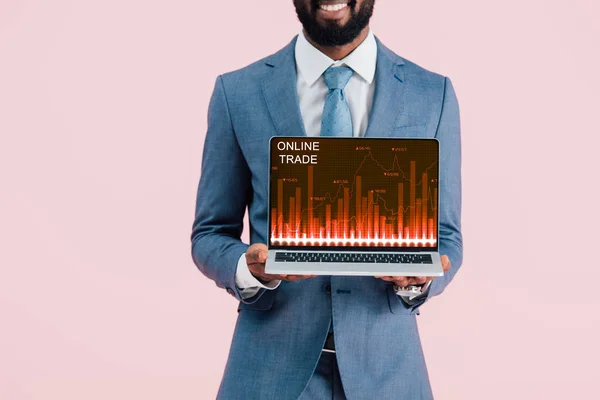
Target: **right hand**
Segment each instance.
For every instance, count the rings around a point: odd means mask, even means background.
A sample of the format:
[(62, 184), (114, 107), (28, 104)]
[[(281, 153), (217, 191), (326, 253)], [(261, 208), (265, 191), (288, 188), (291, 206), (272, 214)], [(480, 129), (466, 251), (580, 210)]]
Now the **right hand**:
[(249, 269), (253, 276), (259, 280), (265, 282), (273, 280), (297, 281), (298, 280), (315, 277), (317, 275), (298, 275), (276, 274), (269, 274), (265, 273), (265, 264), (268, 253), (268, 249), (266, 245), (261, 243), (257, 243), (250, 246), (245, 253), (246, 261)]

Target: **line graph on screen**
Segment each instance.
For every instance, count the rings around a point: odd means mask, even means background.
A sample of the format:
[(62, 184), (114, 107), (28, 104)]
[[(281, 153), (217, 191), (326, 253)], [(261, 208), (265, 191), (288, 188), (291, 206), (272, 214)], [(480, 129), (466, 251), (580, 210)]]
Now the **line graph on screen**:
[[(401, 146), (390, 145), (388, 141), (361, 139), (358, 146), (355, 141), (321, 140), (319, 142), (317, 162), (307, 164), (284, 163), (285, 158), (272, 157), (271, 175), (270, 240), (274, 245), (305, 246), (383, 246), (406, 247), (434, 247), (437, 242), (437, 209), (438, 205), (437, 146), (432, 146), (432, 142), (415, 140)], [(300, 153), (308, 152), (301, 147)]]

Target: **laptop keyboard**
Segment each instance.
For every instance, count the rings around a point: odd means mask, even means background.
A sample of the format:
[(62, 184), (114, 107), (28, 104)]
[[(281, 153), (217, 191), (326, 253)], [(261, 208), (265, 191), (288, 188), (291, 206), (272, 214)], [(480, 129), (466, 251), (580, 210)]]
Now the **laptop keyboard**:
[(432, 258), (430, 254), (412, 254), (376, 253), (318, 253), (296, 252), (276, 252), (275, 258), (275, 262), (320, 262), (343, 263), (392, 263), (415, 264), (432, 264)]

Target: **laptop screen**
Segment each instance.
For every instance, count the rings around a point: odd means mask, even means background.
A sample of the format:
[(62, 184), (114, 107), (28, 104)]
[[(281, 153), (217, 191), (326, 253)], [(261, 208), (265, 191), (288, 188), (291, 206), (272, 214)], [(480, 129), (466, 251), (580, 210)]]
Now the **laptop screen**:
[(415, 250), (437, 251), (438, 225), (438, 166), (439, 144), (436, 139), (287, 137), (272, 137), (270, 144), (270, 172), (269, 247), (273, 249), (358, 250), (406, 251)]

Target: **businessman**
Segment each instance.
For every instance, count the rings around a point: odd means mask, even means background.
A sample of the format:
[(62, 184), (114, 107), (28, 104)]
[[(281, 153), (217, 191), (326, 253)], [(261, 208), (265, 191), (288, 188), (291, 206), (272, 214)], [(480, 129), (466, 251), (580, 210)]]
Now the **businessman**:
[[(458, 104), (452, 84), (448, 78), (426, 70), (392, 52), (375, 37), (368, 26), (376, 0), (293, 0), (303, 30), (285, 48), (270, 56), (244, 68), (218, 77), (210, 103), (192, 238), (192, 257), (201, 272), (239, 301), (237, 322), (218, 398), (251, 400), (322, 399), (433, 399), (415, 317), (424, 303), (442, 292), (451, 281), (462, 263), (461, 206), (461, 148)], [(267, 251), (268, 175), (268, 140), (277, 135), (294, 136), (403, 137), (437, 138), (440, 143), (440, 221), (439, 244), (445, 275), (439, 278), (365, 277), (268, 275), (263, 271)], [(251, 246), (241, 241), (242, 221), (248, 208)], [(407, 298), (396, 290), (407, 285), (419, 286), (422, 294)]]

